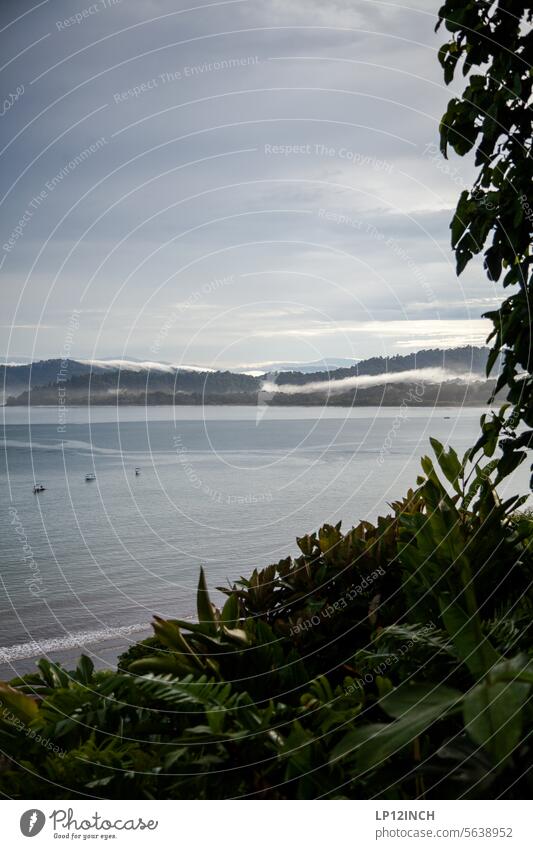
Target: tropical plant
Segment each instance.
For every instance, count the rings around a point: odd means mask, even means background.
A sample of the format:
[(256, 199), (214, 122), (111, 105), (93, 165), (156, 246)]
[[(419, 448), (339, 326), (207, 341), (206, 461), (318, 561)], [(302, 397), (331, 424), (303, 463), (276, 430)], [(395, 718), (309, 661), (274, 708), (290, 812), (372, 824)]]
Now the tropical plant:
[(533, 290), (533, 257), (531, 253), (533, 230), (533, 173), (531, 104), (533, 80), (531, 65), (533, 54), (533, 7), (530, 0), (447, 0), (440, 9), (438, 27), (443, 23), (451, 36), (438, 53), (446, 84), (452, 82), (460, 67), (468, 83), (461, 97), (451, 98), (441, 123), (441, 151), (446, 157), (450, 147), (461, 157), (475, 148), (475, 161), (478, 171), (473, 188), (462, 192), (451, 225), (451, 238), (459, 275), (475, 255), (483, 252), (485, 269), (490, 280), (497, 281), (503, 276), (503, 286), (512, 291), (498, 309), (486, 314), (493, 324), (493, 348), (486, 367), (489, 375), (500, 355), (502, 364), (494, 394), (506, 387), (509, 404), (497, 415), (485, 417), (481, 442), (491, 452), (499, 435), (502, 452), (501, 466), (507, 473), (525, 456), (521, 449), (533, 447), (533, 347), (531, 310)]

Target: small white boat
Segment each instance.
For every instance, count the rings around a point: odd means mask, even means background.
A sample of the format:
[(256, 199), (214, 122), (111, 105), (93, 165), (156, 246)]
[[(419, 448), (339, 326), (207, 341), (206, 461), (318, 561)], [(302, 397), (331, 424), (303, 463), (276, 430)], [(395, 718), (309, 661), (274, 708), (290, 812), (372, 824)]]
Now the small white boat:
[(45, 491), (46, 487), (41, 483), (35, 483), (33, 487), (33, 493), (39, 493)]
[(138, 476), (141, 474), (141, 470), (140, 467), (136, 467), (135, 470), (135, 475)]
[(95, 473), (87, 473), (85, 476), (85, 481), (87, 481), (87, 482), (96, 480), (96, 476)]

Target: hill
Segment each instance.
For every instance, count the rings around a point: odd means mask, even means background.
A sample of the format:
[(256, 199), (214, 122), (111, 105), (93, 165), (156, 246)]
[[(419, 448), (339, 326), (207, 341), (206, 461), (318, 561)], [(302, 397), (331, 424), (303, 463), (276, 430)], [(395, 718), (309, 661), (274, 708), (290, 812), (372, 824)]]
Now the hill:
[(77, 361), (46, 360), (23, 366), (2, 366), (7, 405), (55, 405), (59, 403), (75, 405), (156, 404), (226, 404), (321, 405), (326, 403), (341, 406), (387, 404), (400, 405), (415, 385), (423, 387), (412, 400), (419, 404), (485, 404), (494, 385), (484, 377), (488, 348), (463, 347), (455, 349), (435, 349), (391, 357), (373, 357), (350, 366), (326, 371), (306, 371), (272, 372), (259, 376), (228, 371), (204, 371), (173, 367), (166, 364), (132, 364), (120, 368)]

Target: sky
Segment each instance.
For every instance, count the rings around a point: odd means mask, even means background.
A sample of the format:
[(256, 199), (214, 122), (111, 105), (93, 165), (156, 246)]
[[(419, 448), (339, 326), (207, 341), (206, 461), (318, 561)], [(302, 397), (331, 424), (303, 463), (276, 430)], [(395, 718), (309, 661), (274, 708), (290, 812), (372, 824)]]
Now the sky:
[(452, 156), (445, 162), (438, 151), (438, 125), (449, 98), (462, 89), (444, 85), (436, 54), (446, 32), (433, 32), (439, 3), (432, 0), (335, 0), (225, 0), (218, 2), (155, 0), (2, 1), (0, 16), (3, 94), (0, 125), (2, 235), (0, 249), (2, 304), (0, 351), (7, 361), (55, 357), (130, 358), (223, 368), (278, 361), (306, 362), (332, 358), (357, 358), (484, 342), (490, 326), (480, 315), (500, 302), (477, 261), (457, 280), (448, 227), (459, 193), (473, 180), (473, 162)]

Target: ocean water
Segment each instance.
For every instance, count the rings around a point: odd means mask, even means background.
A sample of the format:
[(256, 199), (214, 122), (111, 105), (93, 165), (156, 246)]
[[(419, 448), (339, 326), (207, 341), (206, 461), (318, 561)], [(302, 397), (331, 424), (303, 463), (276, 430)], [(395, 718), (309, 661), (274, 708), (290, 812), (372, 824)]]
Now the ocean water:
[[(331, 409), (311, 408), (183, 407), (107, 407), (94, 409), (70, 408), (66, 428), (61, 431), (55, 408), (5, 408), (0, 473), (2, 481), (0, 509), (1, 579), (0, 614), (0, 662), (7, 663), (43, 654), (53, 657), (61, 650), (89, 646), (105, 639), (124, 646), (146, 631), (152, 615), (193, 617), (199, 568), (203, 564), (211, 589), (230, 582), (296, 551), (295, 538), (318, 528), (322, 523), (342, 521), (345, 530), (361, 519), (373, 519), (417, 479), (420, 455), (429, 452), (430, 434), (462, 451), (475, 442), (481, 409), (385, 408)], [(521, 469), (508, 486), (508, 491), (527, 492), (527, 469)], [(33, 482), (42, 481), (47, 491), (33, 495)], [(88, 471), (97, 474), (94, 482), (84, 481)]]

